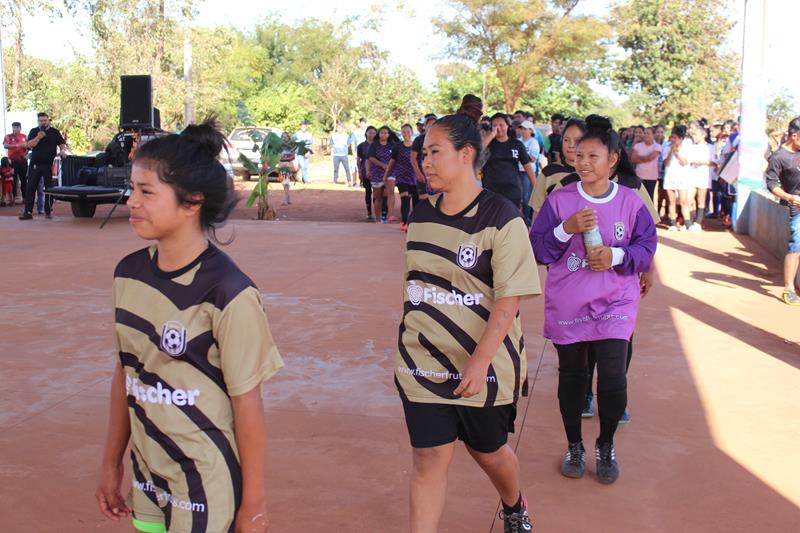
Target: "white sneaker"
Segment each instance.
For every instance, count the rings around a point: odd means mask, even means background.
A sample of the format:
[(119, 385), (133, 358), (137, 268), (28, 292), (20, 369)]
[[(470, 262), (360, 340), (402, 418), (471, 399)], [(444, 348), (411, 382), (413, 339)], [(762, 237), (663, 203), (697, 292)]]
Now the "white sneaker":
[(700, 224), (695, 223), (687, 229), (687, 231), (692, 232), (701, 232), (703, 231), (701, 226), (700, 225)]
[(669, 226), (668, 231), (671, 232), (676, 232), (678, 231), (678, 227), (676, 226)]

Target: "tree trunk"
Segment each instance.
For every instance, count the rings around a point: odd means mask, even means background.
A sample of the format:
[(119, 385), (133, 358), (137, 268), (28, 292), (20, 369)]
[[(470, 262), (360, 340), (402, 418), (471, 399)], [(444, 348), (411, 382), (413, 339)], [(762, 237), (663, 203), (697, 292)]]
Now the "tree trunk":
[(14, 56), (14, 66), (11, 91), (11, 96), (9, 104), (9, 109), (14, 110), (16, 106), (18, 98), (21, 73), (23, 48), (23, 24), (22, 20), (24, 8), (24, 0), (16, 0), (15, 24), (16, 30), (16, 34)]
[(187, 25), (184, 31), (184, 83), (185, 95), (184, 102), (185, 106), (184, 115), (184, 124), (187, 125), (195, 123), (195, 111), (193, 93), (192, 66), (192, 55), (191, 28)]

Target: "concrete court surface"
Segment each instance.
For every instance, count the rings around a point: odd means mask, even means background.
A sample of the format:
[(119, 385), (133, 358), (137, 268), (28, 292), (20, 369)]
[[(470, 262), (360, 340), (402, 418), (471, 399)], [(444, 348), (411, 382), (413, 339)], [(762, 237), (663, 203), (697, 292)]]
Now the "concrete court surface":
[[(622, 476), (614, 486), (602, 486), (593, 478), (594, 458), (590, 451), (584, 480), (567, 480), (557, 472), (565, 444), (555, 393), (557, 372), (555, 352), (541, 337), (543, 298), (527, 300), (522, 308), (533, 393), (521, 401), (513, 444), (519, 453), (524, 487), (538, 532), (800, 532), (800, 461), (796, 460), (800, 434), (797, 409), (800, 404), (800, 311), (779, 302), (780, 263), (747, 238), (723, 232), (661, 234), (658, 256), (658, 284), (643, 303), (628, 383), (632, 423), (618, 432), (617, 444)], [(287, 366), (264, 388), (269, 437), (267, 473), (271, 532), (322, 531), (368, 533), (406, 531), (410, 450), (399, 401), (392, 382), (392, 363), (401, 309), (403, 237), (396, 227), (353, 223), (235, 221), (236, 241), (226, 250), (263, 290), (272, 329)], [(93, 497), (105, 431), (109, 378), (114, 362), (110, 282), (116, 261), (144, 244), (134, 236), (122, 211), (100, 232), (99, 221), (60, 217), (21, 222), (12, 217), (0, 217), (0, 278), (5, 286), (0, 299), (0, 533), (131, 531), (130, 524), (115, 525), (101, 518)], [(495, 491), (461, 447), (451, 468), (448, 502), (440, 531), (461, 533), (501, 531)], [(598, 430), (597, 418), (583, 424), (589, 448)]]

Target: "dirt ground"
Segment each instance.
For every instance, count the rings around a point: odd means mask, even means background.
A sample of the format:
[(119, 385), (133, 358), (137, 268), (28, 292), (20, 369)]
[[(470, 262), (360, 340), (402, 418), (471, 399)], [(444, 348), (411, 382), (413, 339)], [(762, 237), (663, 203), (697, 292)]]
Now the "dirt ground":
[[(780, 302), (780, 263), (746, 237), (711, 231), (699, 234), (660, 232), (655, 289), (643, 302), (629, 381), (631, 423), (616, 438), (622, 474), (616, 485), (602, 486), (593, 478), (594, 460), (589, 453), (587, 475), (582, 481), (563, 478), (557, 471), (565, 446), (556, 397), (557, 363), (553, 346), (542, 338), (543, 298), (525, 301), (521, 310), (528, 354), (531, 395), (520, 402), (516, 433), (510, 439), (520, 458), (523, 485), (538, 533), (743, 532), (800, 532), (800, 487), (796, 459), (800, 420), (800, 354), (797, 312)], [(266, 474), (272, 533), (315, 531), (366, 533), (407, 531), (410, 447), (391, 373), (402, 300), (403, 234), (394, 226), (361, 223), (364, 198), (355, 191), (307, 189), (294, 192), (295, 205), (280, 209), (281, 222), (252, 222), (252, 212), (240, 208), (232, 224), (237, 239), (226, 250), (261, 289), (277, 343), (287, 366), (263, 388), (269, 438)], [(124, 255), (145, 245), (129, 229), (123, 207), (102, 231), (98, 220), (72, 219), (67, 206), (58, 203), (54, 220), (17, 221), (17, 208), (0, 208), (0, 277), (6, 284), (0, 303), (2, 369), (0, 373), (0, 533), (70, 533), (131, 531), (129, 524), (113, 525), (99, 515), (93, 496), (105, 431), (109, 378), (114, 362), (110, 285), (114, 266)], [(441, 529), (442, 533), (501, 532), (495, 489), (460, 447), (450, 471), (448, 502)], [(583, 424), (588, 443), (598, 431), (597, 417)]]

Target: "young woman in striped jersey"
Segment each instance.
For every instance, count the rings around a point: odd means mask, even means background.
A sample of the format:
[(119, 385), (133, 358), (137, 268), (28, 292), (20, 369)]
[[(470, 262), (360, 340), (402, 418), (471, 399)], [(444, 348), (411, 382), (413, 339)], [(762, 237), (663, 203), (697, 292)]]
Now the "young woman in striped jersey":
[(527, 229), (517, 207), (496, 193), (483, 189), (476, 176), (483, 145), (476, 121), (463, 113), (440, 118), (425, 136), (423, 168), (432, 188), (442, 193), (419, 203), (410, 218), (407, 241), (404, 310), (396, 359), (395, 377), (402, 403), (413, 452), (411, 484), (411, 532), (416, 533), (436, 533), (445, 503), (448, 470), (457, 440), (464, 441), (468, 452), (493, 482), (503, 503), (504, 532), (510, 533), (532, 531), (526, 500), (522, 497), (518, 459), (507, 441), (509, 432), (513, 432), (518, 398), (526, 393), (526, 357), (518, 312), (520, 298), (540, 293), (537, 269), (527, 239)]
[[(97, 499), (102, 514), (115, 521), (132, 516), (135, 529), (143, 533), (190, 532), (267, 532), (264, 473), (266, 439), (260, 384), (284, 366), (268, 327), (259, 290), (225, 253), (209, 242), (236, 204), (236, 193), (217, 157), (226, 141), (213, 122), (188, 126), (182, 133), (151, 140), (138, 150), (131, 170), (130, 223), (139, 238), (157, 243), (125, 257), (116, 267), (113, 285), (116, 341), (119, 353), (111, 385), (110, 416)], [(133, 485), (127, 500), (122, 496), (123, 456), (129, 443)]]

